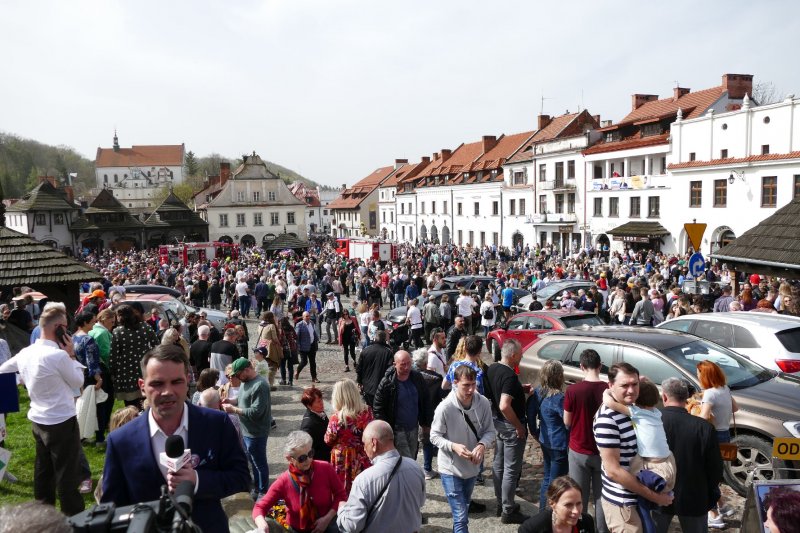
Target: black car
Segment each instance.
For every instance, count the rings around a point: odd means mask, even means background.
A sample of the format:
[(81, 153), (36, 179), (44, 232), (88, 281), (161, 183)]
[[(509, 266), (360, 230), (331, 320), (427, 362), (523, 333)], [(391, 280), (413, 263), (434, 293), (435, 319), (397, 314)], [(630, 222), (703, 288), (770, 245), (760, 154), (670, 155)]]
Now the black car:
[(436, 290), (457, 290), (462, 288), (473, 291), (478, 289), (478, 285), (482, 282), (486, 288), (491, 283), (496, 282), (496, 278), (491, 276), (461, 275), (463, 276), (448, 276), (439, 281), (434, 288)]
[[(455, 309), (455, 301), (460, 295), (460, 290), (433, 290), (428, 293), (429, 298), (433, 298), (433, 301), (438, 305), (440, 304), (442, 295), (447, 294), (451, 304)], [(393, 325), (397, 325), (405, 322), (407, 313), (407, 306), (399, 306), (401, 307), (396, 307), (389, 311), (385, 319)], [(419, 309), (423, 309), (421, 305)]]
[(128, 285), (124, 286), (126, 293), (135, 294), (166, 294), (178, 298), (184, 295), (179, 291), (173, 288), (160, 285)]
[[(587, 291), (593, 286), (595, 286), (594, 282), (582, 280), (560, 280), (549, 283), (546, 287), (535, 293), (536, 301), (537, 299), (543, 306), (548, 299), (553, 299), (554, 307), (558, 308), (565, 293), (568, 291), (575, 294), (581, 289)], [(520, 298), (516, 305), (518, 312), (533, 310), (532, 305), (534, 296), (531, 295)]]

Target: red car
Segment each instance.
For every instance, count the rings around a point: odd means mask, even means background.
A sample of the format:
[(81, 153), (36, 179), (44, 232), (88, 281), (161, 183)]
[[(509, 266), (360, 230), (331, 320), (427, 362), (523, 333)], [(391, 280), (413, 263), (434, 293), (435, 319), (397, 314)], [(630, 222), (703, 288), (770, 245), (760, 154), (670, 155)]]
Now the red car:
[(603, 321), (594, 313), (585, 311), (570, 311), (563, 309), (546, 310), (525, 312), (513, 316), (504, 327), (499, 327), (491, 331), (486, 340), (488, 351), (494, 355), (495, 359), (499, 359), (501, 347), (506, 339), (514, 339), (520, 342), (523, 351), (531, 344), (536, 341), (541, 334), (551, 331), (572, 328), (587, 325), (604, 325)]

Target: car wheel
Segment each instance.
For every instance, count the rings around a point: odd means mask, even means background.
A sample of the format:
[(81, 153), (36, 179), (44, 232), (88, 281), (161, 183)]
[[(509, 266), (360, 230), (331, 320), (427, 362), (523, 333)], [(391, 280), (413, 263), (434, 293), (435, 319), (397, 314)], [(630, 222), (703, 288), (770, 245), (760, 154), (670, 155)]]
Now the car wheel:
[(772, 460), (772, 444), (762, 438), (752, 435), (740, 435), (731, 441), (738, 445), (737, 457), (734, 461), (725, 462), (723, 472), (725, 482), (740, 495), (744, 497), (752, 481), (766, 481), (776, 479), (782, 479), (786, 477), (786, 471), (781, 469), (787, 468), (786, 462), (778, 459)]

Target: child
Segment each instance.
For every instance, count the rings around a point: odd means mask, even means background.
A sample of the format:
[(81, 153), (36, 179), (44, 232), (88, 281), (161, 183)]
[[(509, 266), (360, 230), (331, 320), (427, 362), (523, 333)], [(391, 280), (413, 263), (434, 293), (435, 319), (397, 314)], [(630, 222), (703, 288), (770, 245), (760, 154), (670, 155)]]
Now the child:
[(267, 347), (258, 347), (253, 349), (254, 356), (256, 361), (255, 362), (254, 367), (258, 375), (268, 379), (269, 365), (266, 359), (268, 352)]
[(636, 476), (643, 470), (648, 470), (660, 476), (667, 483), (662, 492), (668, 492), (673, 489), (675, 482), (676, 465), (674, 457), (669, 448), (660, 413), (655, 407), (659, 399), (659, 390), (650, 380), (642, 379), (639, 384), (640, 392), (635, 405), (628, 406), (616, 401), (609, 390), (604, 391), (603, 404), (610, 409), (630, 417), (636, 433), (638, 452), (636, 456), (632, 458), (630, 465), (630, 473)]

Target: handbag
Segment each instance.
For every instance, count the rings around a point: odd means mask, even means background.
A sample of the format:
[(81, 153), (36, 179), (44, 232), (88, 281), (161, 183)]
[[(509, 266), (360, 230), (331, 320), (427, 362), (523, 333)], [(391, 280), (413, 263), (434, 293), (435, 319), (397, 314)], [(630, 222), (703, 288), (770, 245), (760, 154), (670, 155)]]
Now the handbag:
[(380, 492), (376, 498), (371, 504), (367, 512), (366, 516), (365, 525), (365, 529), (369, 525), (369, 521), (374, 510), (376, 506), (381, 499), (391, 483), (392, 479), (398, 470), (403, 460), (403, 456), (399, 456), (398, 460), (393, 468), (387, 481)]
[[(732, 442), (727, 443), (720, 443), (720, 453), (723, 461), (728, 461), (728, 462), (736, 460), (738, 455), (738, 445)], [(736, 438), (736, 431), (735, 412), (732, 412), (734, 432), (734, 438)]]

